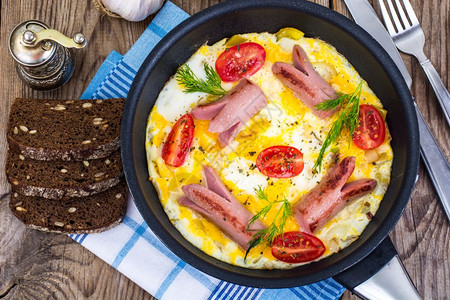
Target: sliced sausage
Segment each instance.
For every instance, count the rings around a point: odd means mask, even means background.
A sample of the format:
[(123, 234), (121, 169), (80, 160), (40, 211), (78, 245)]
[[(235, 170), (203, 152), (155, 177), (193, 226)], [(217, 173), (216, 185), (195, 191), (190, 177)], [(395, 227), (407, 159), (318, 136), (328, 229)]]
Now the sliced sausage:
[(238, 84), (223, 97), (219, 100), (213, 103), (205, 105), (200, 105), (193, 109), (191, 113), (194, 118), (204, 120), (211, 120), (208, 129), (210, 132), (219, 133), (219, 141), (221, 146), (224, 147), (234, 140), (237, 135), (246, 122), (267, 105), (267, 100), (261, 88), (247, 79), (242, 79)]
[(362, 179), (356, 181), (345, 184), (341, 191), (341, 195), (335, 202), (331, 203), (325, 214), (323, 215), (321, 219), (315, 221), (309, 224), (311, 232), (315, 232), (322, 227), (331, 219), (335, 216), (348, 205), (353, 201), (369, 193), (374, 190), (377, 184), (377, 181), (373, 179)]
[(205, 165), (203, 167), (203, 178), (207, 188), (221, 196), (229, 201), (237, 201), (230, 191), (226, 188), (225, 184), (222, 181), (217, 173), (212, 167)]
[(231, 90), (223, 98), (227, 97), (226, 105), (223, 108), (210, 122), (208, 130), (214, 133), (222, 133), (234, 126), (240, 122), (244, 124), (263, 108), (268, 104), (267, 100), (261, 88), (247, 79), (243, 79)]
[(221, 147), (225, 147), (227, 145), (232, 141), (233, 141), (236, 136), (237, 136), (241, 129), (244, 125), (240, 122), (238, 122), (230, 128), (225, 131), (220, 133), (218, 137)]
[(184, 185), (182, 189), (186, 196), (179, 198), (178, 202), (183, 205), (188, 207), (201, 214), (217, 226), (233, 240), (237, 243), (244, 249), (249, 248), (249, 242), (255, 232), (265, 228), (264, 224), (258, 220), (247, 230), (248, 225), (253, 215), (233, 196), (220, 179), (217, 173), (210, 167), (205, 166), (203, 170), (205, 180), (207, 187), (197, 184)]
[[(313, 232), (328, 221), (336, 211), (334, 210), (346, 199), (342, 199), (341, 194), (347, 195), (347, 192), (342, 193), (342, 190), (353, 171), (355, 166), (355, 157), (350, 156), (343, 159), (340, 163), (335, 165), (329, 172), (320, 182), (320, 183), (298, 201), (294, 206), (295, 217), (302, 230), (309, 233)], [(352, 185), (348, 191), (353, 190)]]
[(378, 182), (374, 179), (361, 179), (348, 183), (345, 184), (341, 191), (340, 199), (339, 200), (345, 204), (347, 204), (353, 200), (361, 197), (369, 193), (374, 190)]
[(226, 104), (228, 99), (226, 95), (219, 100), (215, 102), (208, 104), (204, 105), (200, 105), (195, 108), (191, 111), (191, 115), (195, 118), (201, 120), (210, 120), (216, 116), (223, 108)]
[(337, 98), (337, 94), (331, 86), (315, 71), (308, 58), (304, 50), (299, 46), (295, 44), (292, 55), (295, 67), (289, 64), (282, 62), (277, 62), (273, 64), (272, 69), (273, 74), (285, 85), (293, 91), (296, 95), (314, 114), (320, 118), (325, 118), (331, 116), (336, 110), (328, 111), (317, 110), (316, 105), (326, 100)]

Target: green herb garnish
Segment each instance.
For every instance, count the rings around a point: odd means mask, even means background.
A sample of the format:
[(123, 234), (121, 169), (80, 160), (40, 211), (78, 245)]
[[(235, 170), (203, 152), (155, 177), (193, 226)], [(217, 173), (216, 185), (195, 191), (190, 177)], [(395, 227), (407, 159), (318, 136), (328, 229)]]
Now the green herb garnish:
[(185, 88), (184, 93), (204, 92), (209, 94), (222, 96), (226, 94), (226, 91), (222, 88), (221, 83), (220, 77), (214, 68), (205, 63), (204, 68), (206, 75), (206, 80), (200, 79), (195, 75), (190, 67), (186, 64), (179, 68), (176, 74), (176, 78), (179, 83), (183, 84)]
[(255, 189), (255, 193), (258, 198), (267, 202), (268, 204), (260, 211), (251, 218), (248, 225), (247, 230), (250, 230), (250, 226), (259, 219), (264, 219), (269, 212), (275, 204), (281, 203), (281, 206), (278, 211), (273, 221), (270, 226), (266, 228), (255, 233), (249, 243), (250, 244), (245, 254), (244, 260), (245, 260), (250, 250), (260, 244), (264, 243), (271, 246), (274, 238), (279, 234), (283, 234), (285, 225), (289, 217), (293, 214), (290, 202), (284, 196), (283, 200), (275, 201), (270, 201), (260, 186), (257, 187), (259, 188)]
[(339, 98), (327, 100), (315, 106), (319, 110), (331, 110), (338, 107), (343, 107), (339, 113), (335, 121), (333, 122), (325, 140), (320, 150), (319, 155), (313, 167), (313, 173), (318, 173), (317, 169), (321, 170), (321, 168), (325, 152), (329, 146), (333, 144), (339, 137), (343, 128), (347, 128), (350, 134), (349, 137), (349, 145), (354, 131), (355, 131), (358, 125), (359, 113), (359, 103), (363, 81), (361, 81), (355, 91), (349, 94), (337, 93)]

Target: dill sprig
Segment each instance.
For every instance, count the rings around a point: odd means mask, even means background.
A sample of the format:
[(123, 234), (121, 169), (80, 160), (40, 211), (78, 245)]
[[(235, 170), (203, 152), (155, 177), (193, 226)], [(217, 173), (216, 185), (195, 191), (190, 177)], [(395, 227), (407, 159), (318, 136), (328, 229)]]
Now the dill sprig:
[(275, 204), (281, 203), (281, 206), (278, 211), (272, 223), (266, 228), (255, 233), (249, 243), (249, 247), (246, 251), (244, 259), (245, 260), (250, 250), (260, 244), (266, 244), (271, 246), (274, 238), (279, 234), (283, 234), (285, 225), (289, 217), (293, 214), (291, 205), (289, 201), (284, 196), (283, 200), (275, 201), (270, 201), (260, 186), (257, 187), (259, 188), (255, 189), (255, 193), (258, 198), (267, 202), (268, 204), (260, 211), (251, 218), (248, 225), (247, 230), (250, 230), (250, 226), (259, 219), (264, 219), (269, 212)]
[(329, 146), (333, 144), (339, 137), (343, 128), (347, 128), (348, 132), (350, 133), (349, 138), (349, 143), (355, 130), (358, 126), (359, 112), (359, 103), (363, 81), (361, 81), (355, 91), (349, 94), (341, 93), (337, 93), (339, 98), (327, 100), (315, 106), (319, 110), (331, 110), (338, 107), (343, 107), (339, 113), (335, 121), (333, 122), (325, 140), (320, 150), (318, 158), (317, 158), (313, 167), (313, 173), (318, 173), (317, 169), (321, 170), (321, 168), (325, 152)]
[(188, 64), (186, 64), (179, 68), (176, 74), (176, 78), (179, 83), (185, 86), (184, 93), (204, 92), (209, 94), (222, 96), (226, 94), (226, 91), (222, 88), (221, 83), (220, 77), (213, 67), (210, 66), (206, 63), (204, 63), (204, 68), (206, 76), (206, 80), (200, 79), (196, 76)]

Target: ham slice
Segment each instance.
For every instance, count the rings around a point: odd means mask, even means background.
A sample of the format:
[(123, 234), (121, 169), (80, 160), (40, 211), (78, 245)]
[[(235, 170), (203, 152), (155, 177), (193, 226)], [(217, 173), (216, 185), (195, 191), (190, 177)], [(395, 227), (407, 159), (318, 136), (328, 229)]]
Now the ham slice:
[(267, 105), (267, 100), (261, 88), (247, 79), (242, 79), (238, 84), (223, 97), (219, 100), (211, 104), (199, 106), (193, 109), (191, 113), (194, 118), (204, 120), (211, 120), (209, 124), (208, 131), (215, 133), (219, 133), (219, 141), (222, 147), (228, 145), (237, 135), (245, 123)]
[(331, 86), (315, 71), (308, 58), (304, 50), (300, 46), (296, 45), (293, 48), (292, 57), (293, 55), (294, 66), (283, 62), (277, 62), (273, 64), (272, 69), (273, 74), (285, 85), (292, 90), (301, 101), (318, 117), (323, 119), (332, 115), (336, 110), (328, 111), (317, 110), (316, 105), (326, 100), (337, 98), (337, 94)]
[(265, 225), (259, 220), (254, 223), (248, 231), (247, 228), (250, 220), (253, 216), (231, 193), (225, 186), (216, 172), (210, 167), (204, 166), (204, 177), (207, 187), (197, 184), (184, 185), (182, 189), (186, 196), (179, 198), (178, 201), (180, 204), (188, 207), (199, 213), (216, 225), (233, 240), (244, 249), (247, 249), (254, 233), (265, 228)]
[(358, 198), (372, 191), (377, 186), (377, 181), (372, 179), (362, 179), (349, 183), (345, 183), (353, 172), (355, 165), (355, 157), (347, 157), (334, 167), (330, 171), (321, 181), (317, 186), (313, 188), (310, 192), (303, 196), (301, 200), (295, 204), (293, 209), (297, 222), (303, 230), (308, 233), (314, 233), (324, 225), (332, 218), (336, 215), (347, 205), (353, 200)]

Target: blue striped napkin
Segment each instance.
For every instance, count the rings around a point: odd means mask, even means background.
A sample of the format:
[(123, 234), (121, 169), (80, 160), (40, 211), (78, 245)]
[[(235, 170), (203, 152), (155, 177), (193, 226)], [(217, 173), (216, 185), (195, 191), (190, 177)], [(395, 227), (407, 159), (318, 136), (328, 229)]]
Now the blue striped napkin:
[[(242, 286), (219, 280), (203, 273), (183, 261), (170, 251), (154, 234), (143, 219), (130, 196), (126, 215), (121, 224), (114, 228), (100, 234), (89, 234), (69, 235), (75, 240), (132, 280), (152, 295), (159, 299), (290, 299), (338, 299), (345, 289), (331, 278), (320, 282), (305, 286), (283, 289), (259, 289)], [(126, 97), (134, 77), (145, 58), (166, 33), (190, 16), (170, 2), (166, 3), (139, 39), (125, 55), (113, 51), (102, 65), (81, 98), (86, 99), (98, 99), (122, 97)]]

